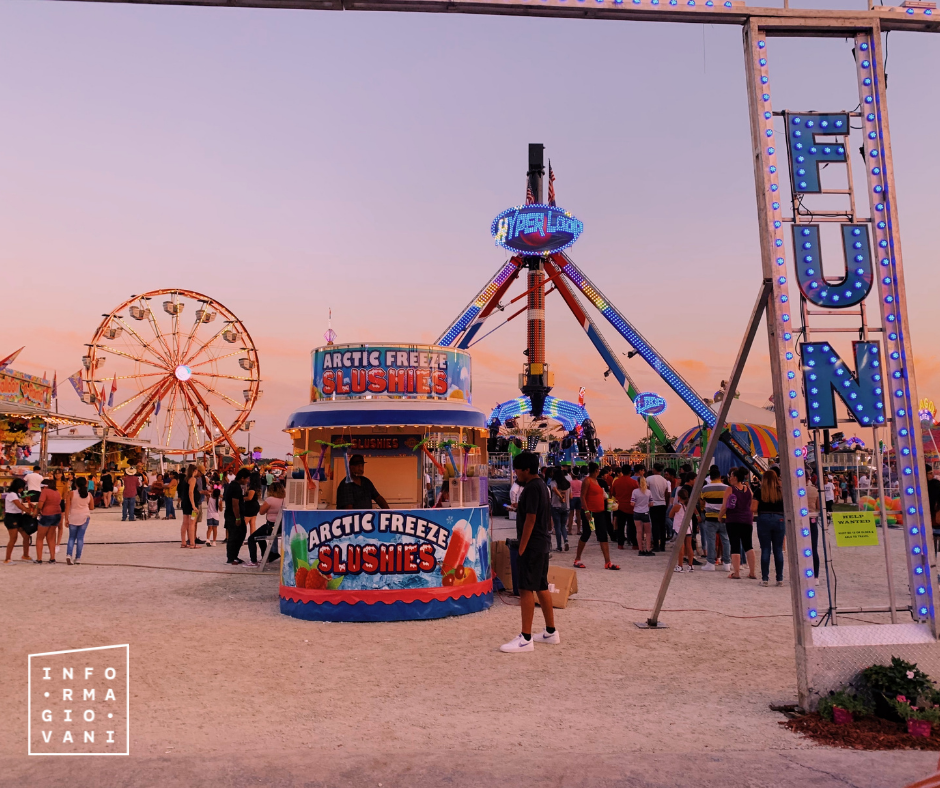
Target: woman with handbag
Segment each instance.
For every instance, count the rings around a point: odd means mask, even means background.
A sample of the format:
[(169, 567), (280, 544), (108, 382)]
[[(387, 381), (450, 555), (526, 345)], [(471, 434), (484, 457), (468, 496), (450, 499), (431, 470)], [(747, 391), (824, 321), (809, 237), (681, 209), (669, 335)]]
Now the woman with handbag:
[(740, 572), (742, 547), (745, 554), (749, 572), (748, 579), (758, 579), (755, 573), (756, 565), (752, 541), (753, 529), (752, 494), (747, 482), (749, 474), (746, 468), (734, 468), (730, 476), (730, 484), (725, 491), (718, 521), (725, 521), (730, 544), (732, 569), (727, 579), (741, 579)]
[(583, 526), (577, 549), (576, 557), (573, 565), (577, 568), (586, 568), (585, 564), (580, 559), (592, 532), (596, 533), (596, 538), (600, 544), (607, 570), (620, 570), (619, 566), (611, 562), (608, 543), (610, 518), (606, 506), (607, 494), (598, 481), (600, 466), (595, 462), (590, 462), (588, 468), (588, 476), (584, 479), (581, 490)]
[(16, 478), (11, 483), (4, 497), (4, 523), (7, 529), (9, 538), (4, 563), (10, 563), (18, 535), (22, 533), (23, 549), (22, 561), (32, 561), (29, 553), (30, 537), (28, 532), (21, 527), (22, 522), (30, 518), (31, 506), (21, 498), (27, 485), (22, 478)]

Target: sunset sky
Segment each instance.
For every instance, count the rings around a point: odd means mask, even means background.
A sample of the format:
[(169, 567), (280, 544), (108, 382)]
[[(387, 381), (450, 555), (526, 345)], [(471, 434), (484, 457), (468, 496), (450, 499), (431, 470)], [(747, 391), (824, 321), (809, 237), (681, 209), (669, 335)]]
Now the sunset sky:
[[(241, 317), (259, 348), (264, 393), (252, 439), (271, 457), (290, 449), (282, 428), (289, 413), (309, 400), (309, 351), (322, 342), (330, 307), (339, 342), (433, 342), (507, 258), (491, 241), (488, 225), (500, 210), (523, 201), (528, 142), (543, 142), (556, 173), (558, 202), (584, 222), (585, 232), (571, 251), (572, 257), (703, 396), (711, 396), (730, 369), (761, 277), (740, 29), (735, 27), (410, 14), (185, 8), (8, 0), (0, 6), (0, 238), (5, 290), (1, 357), (26, 344), (14, 367), (33, 374), (59, 372), (62, 411), (94, 413), (61, 384), (78, 366), (101, 316), (133, 294), (164, 287), (188, 288), (213, 296)], [(933, 152), (940, 120), (937, 84), (940, 36), (892, 33), (888, 44), (889, 103), (918, 394), (940, 400), (936, 266), (940, 160)], [(556, 294), (546, 300), (548, 359), (556, 373), (556, 395), (575, 400), (580, 385), (606, 447), (629, 445), (646, 432), (628, 401)], [(851, 110), (857, 102), (850, 41), (798, 39), (770, 42), (769, 55), (774, 109)], [(485, 411), (516, 394), (526, 327), (522, 316), (473, 349), (475, 404)], [(667, 395), (666, 427), (676, 433), (694, 425), (692, 414), (637, 357), (625, 362), (641, 387)], [(740, 390), (743, 399), (764, 406), (771, 393), (766, 336), (762, 331)], [(630, 349), (600, 317), (598, 323), (618, 352)], [(838, 248), (826, 260), (841, 268)]]

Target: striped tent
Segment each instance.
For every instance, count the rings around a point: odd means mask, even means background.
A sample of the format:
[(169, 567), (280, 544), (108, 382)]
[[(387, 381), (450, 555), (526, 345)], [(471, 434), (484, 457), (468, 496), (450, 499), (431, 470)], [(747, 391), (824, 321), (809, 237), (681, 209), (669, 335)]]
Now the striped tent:
[[(752, 455), (767, 458), (776, 457), (779, 453), (776, 430), (770, 427), (759, 425), (739, 423), (729, 423), (725, 429), (730, 430), (734, 438), (743, 446), (749, 449)], [(691, 457), (699, 457), (711, 431), (705, 428), (698, 426), (687, 431), (678, 438), (676, 448), (677, 453), (684, 454)]]

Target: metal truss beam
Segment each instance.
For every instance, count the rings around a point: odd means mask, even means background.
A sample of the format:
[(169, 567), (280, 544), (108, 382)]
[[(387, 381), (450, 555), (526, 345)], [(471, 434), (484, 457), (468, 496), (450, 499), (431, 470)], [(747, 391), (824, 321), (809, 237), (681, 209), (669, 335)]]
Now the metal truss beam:
[(878, 6), (871, 10), (854, 12), (845, 10), (748, 7), (739, 0), (409, 0), (55, 0), (59, 2), (115, 2), (164, 5), (277, 9), (379, 11), (537, 17), (715, 24), (745, 26), (754, 18), (769, 36), (774, 34), (771, 28), (779, 28), (779, 33), (791, 36), (837, 36), (872, 27), (879, 22), (882, 31), (899, 30), (926, 32), (940, 32), (940, 15), (932, 9)]

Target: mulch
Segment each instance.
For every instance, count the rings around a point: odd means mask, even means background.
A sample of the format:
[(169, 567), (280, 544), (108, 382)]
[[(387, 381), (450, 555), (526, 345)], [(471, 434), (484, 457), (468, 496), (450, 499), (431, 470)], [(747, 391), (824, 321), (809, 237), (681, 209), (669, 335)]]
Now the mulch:
[(816, 712), (792, 718), (779, 723), (792, 731), (808, 737), (818, 744), (860, 750), (917, 750), (940, 751), (940, 729), (934, 725), (930, 738), (916, 737), (907, 733), (906, 724), (891, 721), (872, 716), (858, 719), (847, 725), (839, 725), (824, 719)]

